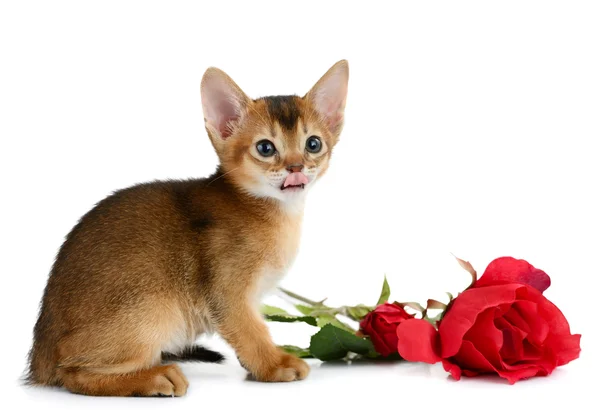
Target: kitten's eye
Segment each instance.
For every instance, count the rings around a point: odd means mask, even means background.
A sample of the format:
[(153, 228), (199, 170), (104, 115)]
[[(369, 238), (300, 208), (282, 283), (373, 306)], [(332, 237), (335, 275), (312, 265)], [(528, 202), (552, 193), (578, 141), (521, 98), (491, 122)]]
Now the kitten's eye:
[(322, 147), (322, 143), (319, 137), (315, 136), (312, 136), (306, 140), (306, 150), (311, 153), (317, 153), (321, 151)]
[(256, 148), (260, 155), (264, 157), (269, 157), (275, 154), (276, 150), (274, 145), (271, 141), (267, 140), (261, 140), (256, 144)]

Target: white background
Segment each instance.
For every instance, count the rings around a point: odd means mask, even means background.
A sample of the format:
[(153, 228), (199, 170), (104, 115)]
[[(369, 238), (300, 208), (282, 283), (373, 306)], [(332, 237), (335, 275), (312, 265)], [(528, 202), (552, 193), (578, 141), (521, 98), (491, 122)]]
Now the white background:
[[(432, 2), (212, 2), (156, 2), (150, 1), (56, 2), (2, 1), (0, 8), (0, 223), (2, 291), (2, 399), (12, 407), (75, 408), (222, 408), (231, 404), (252, 408), (398, 408), (533, 407), (577, 405), (597, 387), (598, 337), (596, 292), (600, 243), (599, 157), (600, 115), (600, 8), (597, 2), (572, 1)], [(553, 282), (546, 295), (562, 309), (576, 333), (582, 333), (582, 357), (549, 376), (512, 385), (495, 378), (453, 382), (439, 366), (411, 364), (339, 366), (311, 361), (312, 371), (307, 381), (277, 385), (248, 382), (229, 348), (215, 337), (202, 342), (219, 348), (231, 358), (226, 365), (196, 364), (183, 366), (191, 384), (187, 397), (175, 399), (88, 398), (59, 390), (24, 388), (19, 383), (47, 274), (62, 240), (81, 215), (111, 191), (150, 179), (204, 177), (214, 171), (217, 161), (203, 127), (199, 90), (200, 76), (209, 65), (223, 68), (252, 97), (273, 94), (305, 93), (332, 64), (343, 58), (350, 60), (350, 79), (346, 127), (328, 173), (312, 191), (307, 205), (303, 240), (297, 263), (282, 284), (313, 299), (328, 297), (332, 305), (376, 302), (384, 274), (388, 275), (394, 301), (419, 300), (462, 290), (470, 280), (453, 261), (451, 253), (471, 261), (479, 273), (495, 257), (507, 255), (523, 258), (550, 274)], [(272, 327), (276, 342), (306, 345), (315, 329), (303, 324), (279, 324)]]

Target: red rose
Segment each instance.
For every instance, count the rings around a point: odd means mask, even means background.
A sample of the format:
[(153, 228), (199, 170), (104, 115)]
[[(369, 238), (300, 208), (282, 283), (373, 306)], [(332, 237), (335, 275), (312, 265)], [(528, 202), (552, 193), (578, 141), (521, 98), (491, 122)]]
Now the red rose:
[(426, 320), (406, 321), (398, 326), (397, 334), (399, 338), (398, 351), (405, 360), (432, 363), (442, 361), (444, 367), (457, 381), (462, 375), (471, 376), (486, 373), (495, 373), (512, 383), (525, 378), (549, 375), (554, 369), (579, 357), (580, 351), (580, 335), (572, 335), (567, 321), (561, 311), (541, 294), (550, 284), (550, 278), (542, 271), (535, 268), (525, 261), (504, 257), (492, 261), (480, 279), (470, 288), (463, 292), (451, 303), (439, 324), (439, 332)]
[(415, 316), (408, 313), (401, 307), (397, 305), (388, 303), (384, 303), (376, 307), (373, 311), (366, 315), (360, 323), (362, 333), (369, 336), (377, 352), (383, 356), (386, 357), (393, 353), (397, 352), (398, 341), (397, 330), (398, 325), (402, 322)]

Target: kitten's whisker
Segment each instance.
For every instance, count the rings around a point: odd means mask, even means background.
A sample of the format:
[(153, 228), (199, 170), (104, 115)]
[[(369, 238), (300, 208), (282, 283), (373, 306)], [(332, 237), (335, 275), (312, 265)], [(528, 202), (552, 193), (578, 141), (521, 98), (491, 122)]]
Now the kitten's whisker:
[(225, 173), (210, 181), (207, 185), (208, 186), (209, 186), (214, 182), (219, 179), (236, 170), (240, 168), (240, 166), (237, 167)]

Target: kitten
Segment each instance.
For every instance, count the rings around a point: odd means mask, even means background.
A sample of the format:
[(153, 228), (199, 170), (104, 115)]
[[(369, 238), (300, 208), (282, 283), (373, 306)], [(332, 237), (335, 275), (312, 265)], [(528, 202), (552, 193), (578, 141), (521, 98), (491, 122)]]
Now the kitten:
[(347, 61), (343, 60), (332, 66), (305, 96), (279, 96), (251, 99), (221, 70), (209, 67), (201, 80), (201, 96), (206, 129), (220, 162), (215, 174), (205, 179), (144, 183), (115, 192), (100, 202), (81, 219), (68, 235), (57, 255), (44, 293), (29, 360), (28, 382), (35, 385), (62, 386), (77, 394), (120, 396), (180, 396), (186, 393), (188, 382), (178, 366), (160, 360), (194, 359), (221, 360), (220, 354), (192, 345), (201, 333), (217, 332), (233, 347), (240, 362), (256, 380), (270, 382), (301, 380), (309, 374), (309, 367), (304, 361), (279, 350), (273, 342), (259, 312), (261, 294), (273, 288), (294, 261), (298, 247), (305, 194), (327, 169), (332, 152), (342, 130), (349, 72)]

